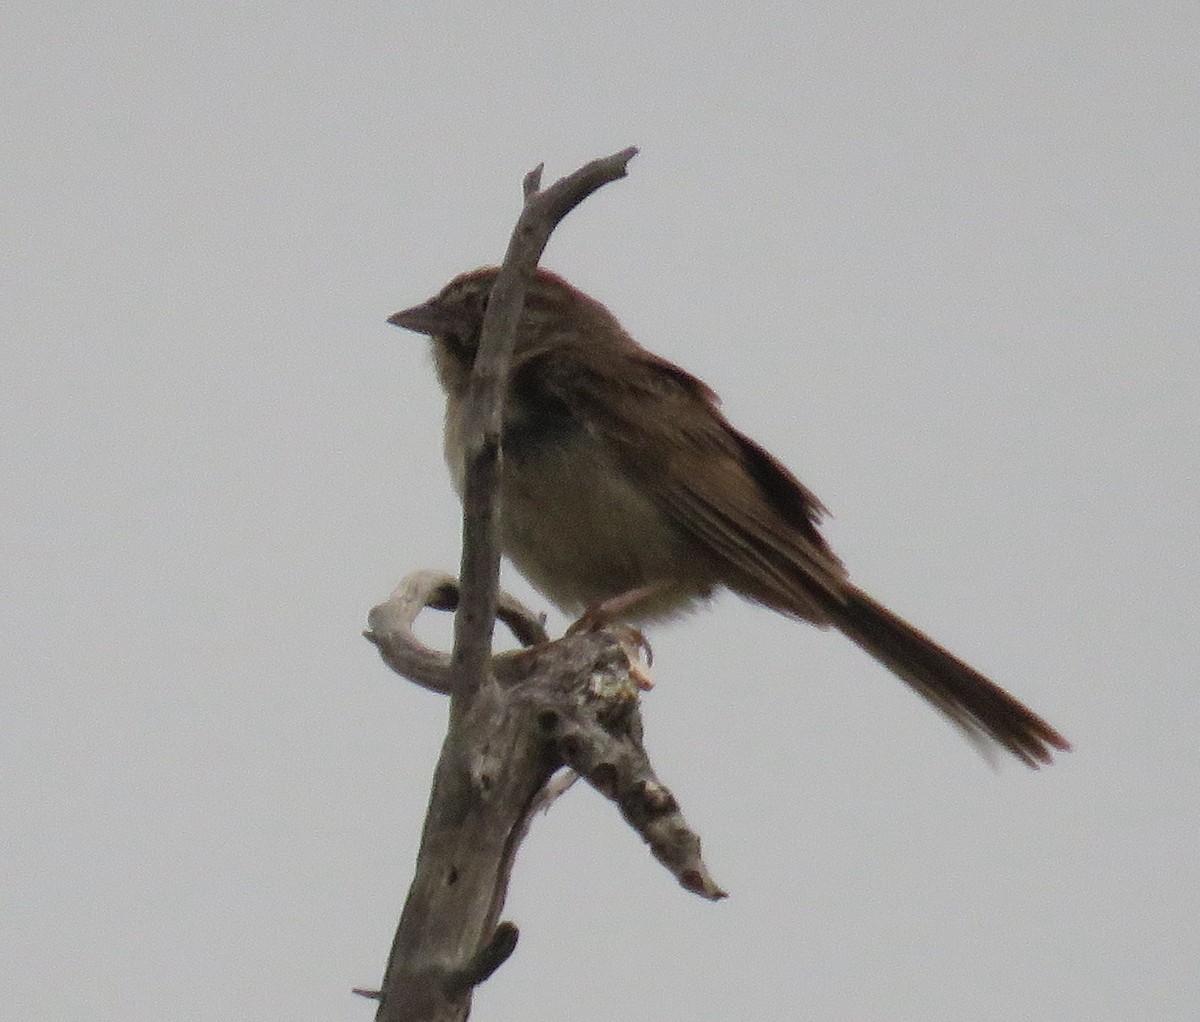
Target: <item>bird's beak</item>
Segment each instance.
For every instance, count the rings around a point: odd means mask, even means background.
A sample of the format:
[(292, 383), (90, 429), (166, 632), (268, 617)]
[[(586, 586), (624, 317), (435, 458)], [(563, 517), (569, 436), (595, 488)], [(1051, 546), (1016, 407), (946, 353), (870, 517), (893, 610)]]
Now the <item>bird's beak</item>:
[(456, 319), (435, 297), (424, 303), (396, 313), (389, 317), (387, 322), (396, 326), (431, 336), (445, 334), (452, 331), (457, 326)]

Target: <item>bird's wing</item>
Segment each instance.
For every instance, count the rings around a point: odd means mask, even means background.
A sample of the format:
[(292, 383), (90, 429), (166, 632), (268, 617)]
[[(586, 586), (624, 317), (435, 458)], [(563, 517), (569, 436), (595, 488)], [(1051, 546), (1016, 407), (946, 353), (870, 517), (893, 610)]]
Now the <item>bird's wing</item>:
[(725, 584), (748, 597), (787, 613), (822, 623), (828, 621), (828, 605), (845, 600), (845, 569), (815, 528), (824, 510), (818, 499), (769, 453), (731, 426), (719, 410), (716, 394), (698, 379), (666, 360), (638, 348), (622, 353), (621, 400), (613, 401), (611, 372), (601, 372), (596, 355), (587, 349), (536, 356), (514, 366), (513, 385), (555, 406), (602, 443), (628, 477), (637, 481), (671, 519), (723, 562)]

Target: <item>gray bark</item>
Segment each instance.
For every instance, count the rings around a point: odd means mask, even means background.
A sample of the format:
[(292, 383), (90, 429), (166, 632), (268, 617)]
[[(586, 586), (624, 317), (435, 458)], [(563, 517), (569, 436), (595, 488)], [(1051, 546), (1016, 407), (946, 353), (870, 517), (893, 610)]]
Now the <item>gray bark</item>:
[[(639, 652), (637, 638), (618, 628), (573, 633), (557, 641), (494, 656), (467, 709), (451, 722), (435, 775), (413, 883), (403, 911), (380, 991), (359, 991), (380, 1000), (377, 1022), (449, 1022), (468, 1018), (473, 988), (500, 966), (516, 946), (517, 927), (499, 921), (516, 853), (534, 814), (565, 790), (561, 770), (571, 770), (611, 800), (683, 887), (713, 901), (724, 896), (701, 859), (699, 838), (688, 827), (671, 792), (656, 776), (643, 746), (638, 686), (629, 671)], [(405, 580), (388, 602), (371, 610), (369, 637), (390, 665), (412, 670), (411, 678), (438, 691), (448, 685), (451, 659), (422, 645), (413, 635), (412, 622), (423, 607), (455, 608), (458, 589), (452, 577), (422, 571)], [(503, 617), (526, 642), (537, 642), (542, 625), (509, 596), (500, 595)]]

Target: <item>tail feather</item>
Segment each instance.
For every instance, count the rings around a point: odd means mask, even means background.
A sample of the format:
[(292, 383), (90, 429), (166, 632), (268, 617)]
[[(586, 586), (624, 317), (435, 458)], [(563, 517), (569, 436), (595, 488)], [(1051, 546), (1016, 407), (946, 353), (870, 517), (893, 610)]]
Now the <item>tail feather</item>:
[(1057, 730), (1015, 698), (856, 587), (847, 586), (845, 601), (830, 601), (826, 608), (835, 626), (919, 693), (978, 745), (986, 747), (988, 741), (997, 743), (1033, 768), (1053, 761), (1053, 750), (1070, 751), (1071, 745)]

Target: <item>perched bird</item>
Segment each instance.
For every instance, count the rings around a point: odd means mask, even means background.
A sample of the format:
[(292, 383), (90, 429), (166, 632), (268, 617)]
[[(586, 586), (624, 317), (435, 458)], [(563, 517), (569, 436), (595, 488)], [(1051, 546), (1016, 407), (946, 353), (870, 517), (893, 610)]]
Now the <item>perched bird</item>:
[[(635, 342), (605, 307), (548, 271), (538, 270), (528, 289), (515, 339), (503, 418), (499, 506), (502, 549), (519, 571), (552, 602), (566, 613), (596, 612), (633, 624), (674, 617), (723, 586), (754, 602), (821, 627), (835, 627), (886, 666), (972, 738), (997, 743), (1032, 767), (1052, 760), (1052, 749), (1069, 750), (1065, 737), (1022, 703), (849, 582), (845, 568), (816, 529), (824, 507), (779, 461), (725, 420), (715, 393), (698, 379)], [(464, 473), (463, 423), (469, 379), (479, 343), (484, 311), (498, 271), (494, 266), (459, 275), (427, 302), (392, 315), (388, 322), (431, 337), (435, 370), (447, 397), (444, 450), (454, 483), (461, 496)]]

